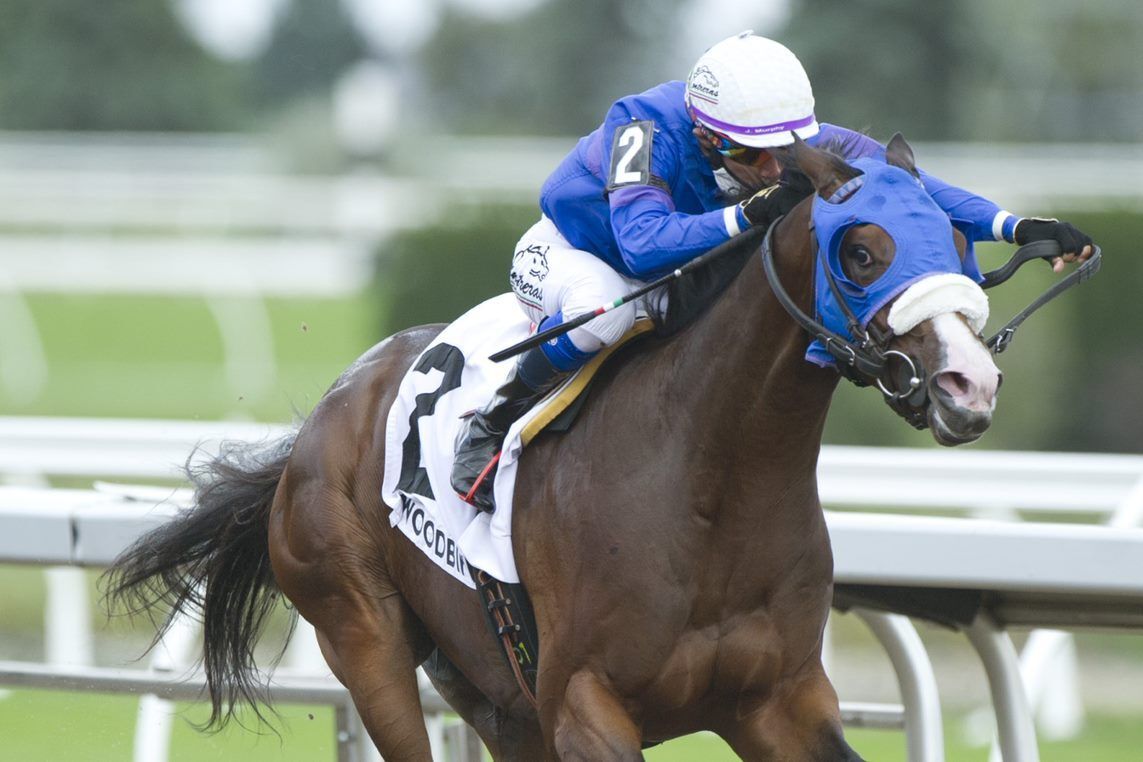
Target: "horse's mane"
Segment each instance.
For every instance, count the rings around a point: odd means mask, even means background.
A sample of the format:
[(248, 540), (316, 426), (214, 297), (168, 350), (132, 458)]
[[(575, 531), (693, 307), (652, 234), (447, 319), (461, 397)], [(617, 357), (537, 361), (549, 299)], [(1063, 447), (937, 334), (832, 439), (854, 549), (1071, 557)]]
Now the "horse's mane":
[(660, 336), (672, 336), (693, 323), (716, 301), (743, 269), (746, 263), (761, 243), (765, 230), (756, 228), (739, 235), (725, 254), (669, 283), (667, 287), (668, 300), (666, 310), (647, 309), (653, 321), (656, 334)]

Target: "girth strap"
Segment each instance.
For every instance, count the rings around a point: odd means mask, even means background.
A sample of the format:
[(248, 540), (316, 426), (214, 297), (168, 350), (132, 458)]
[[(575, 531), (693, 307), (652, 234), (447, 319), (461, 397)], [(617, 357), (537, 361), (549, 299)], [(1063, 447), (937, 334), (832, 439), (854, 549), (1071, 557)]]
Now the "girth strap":
[(532, 706), (537, 709), (536, 684), (538, 665), (538, 641), (534, 615), (529, 598), (523, 585), (503, 582), (492, 577), (482, 570), (473, 569), (473, 574), (492, 632), (503, 648), (503, 652), (522, 692)]

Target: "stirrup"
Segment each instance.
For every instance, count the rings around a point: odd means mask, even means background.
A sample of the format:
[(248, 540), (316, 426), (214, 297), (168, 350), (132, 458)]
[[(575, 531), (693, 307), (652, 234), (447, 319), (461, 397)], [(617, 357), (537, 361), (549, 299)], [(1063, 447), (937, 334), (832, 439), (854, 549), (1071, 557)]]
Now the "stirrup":
[[(464, 494), (457, 492), (458, 496), (466, 503), (471, 505), (484, 512), (492, 513), (495, 508), (492, 492), (492, 484), (498, 463), (502, 454), (502, 449), (488, 462), (478, 475), (468, 492)], [(477, 494), (487, 484), (487, 493), (485, 501), (480, 501)]]

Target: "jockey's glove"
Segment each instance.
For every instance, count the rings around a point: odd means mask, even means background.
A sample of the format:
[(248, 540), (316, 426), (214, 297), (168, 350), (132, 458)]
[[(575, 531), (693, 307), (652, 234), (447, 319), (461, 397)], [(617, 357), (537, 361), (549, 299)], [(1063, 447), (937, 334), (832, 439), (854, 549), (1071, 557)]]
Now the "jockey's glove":
[(789, 177), (784, 173), (782, 179), (777, 183), (759, 191), (739, 205), (748, 223), (753, 227), (768, 227), (780, 217), (786, 215), (812, 192), (813, 188), (806, 182), (801, 182), (797, 175)]
[(1013, 240), (1019, 245), (1024, 245), (1035, 241), (1048, 240), (1056, 241), (1061, 246), (1061, 255), (1079, 255), (1085, 247), (1093, 244), (1092, 238), (1071, 224), (1050, 218), (1040, 218), (1032, 217), (1021, 219), (1016, 225), (1013, 232)]

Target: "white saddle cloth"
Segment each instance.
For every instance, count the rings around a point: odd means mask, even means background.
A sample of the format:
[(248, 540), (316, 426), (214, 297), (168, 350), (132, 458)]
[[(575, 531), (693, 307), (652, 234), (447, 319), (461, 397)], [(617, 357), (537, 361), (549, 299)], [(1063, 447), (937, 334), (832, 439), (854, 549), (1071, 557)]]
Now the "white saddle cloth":
[[(512, 502), (518, 459), (523, 448), (520, 433), (556, 394), (552, 394), (510, 428), (494, 482), (495, 514), (488, 515), (463, 502), (449, 484), (455, 444), (464, 414), (486, 404), (514, 366), (515, 358), (493, 364), (487, 356), (526, 338), (533, 328), (511, 294), (500, 295), (477, 306), (448, 326), (422, 353), (402, 381), (387, 420), (382, 498), (391, 509), (390, 519), (415, 545), (440, 567), (471, 588), (476, 588), (467, 565), (471, 564), (502, 581), (519, 583), (512, 548)], [(417, 371), (418, 363), (431, 351), (436, 357), (451, 356), (442, 370)], [(449, 389), (461, 359), (442, 345), (454, 346), (464, 358), (459, 387)], [(402, 486), (402, 471), (412, 475), (417, 468), (423, 468), (428, 480), (407, 477)]]

